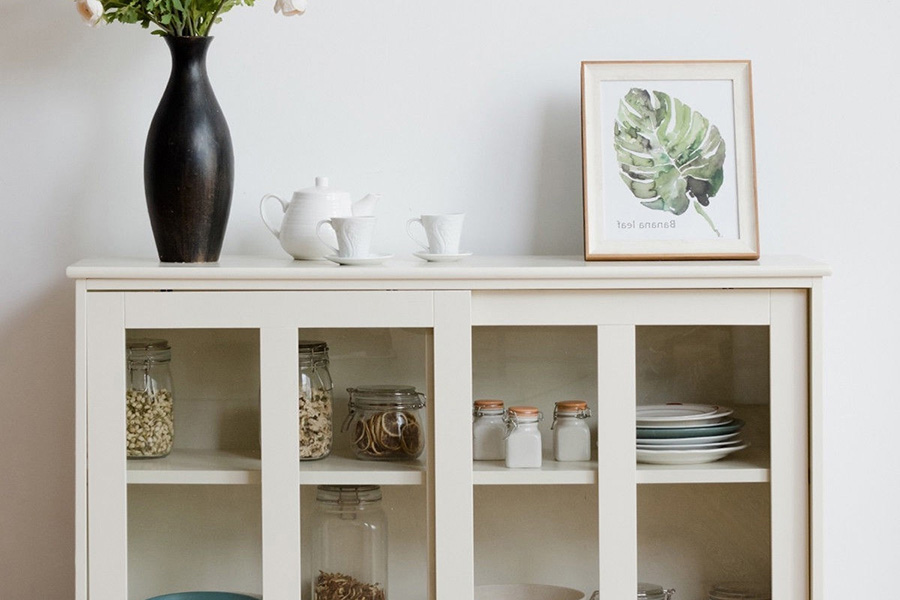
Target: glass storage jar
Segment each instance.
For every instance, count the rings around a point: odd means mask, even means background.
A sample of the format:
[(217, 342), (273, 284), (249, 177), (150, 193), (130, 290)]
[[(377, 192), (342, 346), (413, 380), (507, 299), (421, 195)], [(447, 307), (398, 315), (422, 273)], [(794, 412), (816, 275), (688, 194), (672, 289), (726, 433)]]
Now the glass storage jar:
[(351, 431), (353, 450), (357, 458), (367, 460), (394, 460), (415, 459), (423, 452), (425, 444), (425, 424), (421, 411), (425, 406), (425, 396), (412, 386), (400, 385), (368, 385), (349, 389), (349, 413), (342, 429)]
[(173, 387), (169, 365), (171, 358), (171, 350), (167, 341), (162, 339), (133, 339), (126, 343), (127, 380), (126, 385), (126, 455), (130, 458), (151, 458), (164, 457), (171, 452), (174, 439)]
[(507, 468), (539, 468), (542, 464), (542, 439), (538, 424), (542, 419), (542, 415), (536, 407), (526, 406), (514, 406), (507, 409), (507, 432), (505, 442), (506, 453), (505, 464)]
[(299, 454), (301, 460), (314, 460), (324, 458), (330, 454), (333, 441), (333, 384), (329, 368), (328, 345), (323, 341), (300, 341), (298, 345), (299, 365), (299, 400), (298, 404), (299, 422)]
[(675, 589), (664, 589), (663, 587), (656, 584), (646, 583), (638, 583), (637, 594), (637, 600), (671, 600), (674, 596)]
[(387, 521), (381, 506), (381, 491), (379, 486), (338, 486), (325, 485), (317, 487), (316, 517), (313, 535), (313, 600), (385, 600), (387, 593), (388, 571), (388, 552)]
[(476, 400), (473, 404), (473, 460), (505, 460), (505, 442), (506, 428), (504, 404), (502, 400)]
[(555, 404), (553, 422), (551, 426), (553, 433), (553, 441), (554, 459), (561, 462), (570, 461), (589, 461), (591, 457), (590, 430), (586, 421), (592, 414), (585, 401), (560, 401)]

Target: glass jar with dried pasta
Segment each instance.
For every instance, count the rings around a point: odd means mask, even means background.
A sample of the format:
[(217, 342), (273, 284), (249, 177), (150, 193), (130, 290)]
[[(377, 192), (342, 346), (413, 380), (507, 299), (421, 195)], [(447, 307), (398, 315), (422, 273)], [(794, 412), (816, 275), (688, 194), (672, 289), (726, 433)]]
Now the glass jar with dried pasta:
[(423, 452), (425, 444), (425, 423), (421, 413), (425, 405), (425, 396), (412, 386), (398, 385), (371, 385), (349, 388), (349, 412), (343, 428), (351, 433), (353, 450), (357, 458), (365, 460), (398, 460), (415, 459)]
[(322, 485), (317, 487), (316, 508), (313, 533), (313, 578), (312, 583), (314, 600), (385, 600), (387, 595), (388, 573), (388, 553), (387, 520), (381, 505), (382, 493), (378, 486), (371, 485), (349, 486)]
[(324, 458), (330, 454), (333, 441), (333, 385), (329, 367), (328, 345), (323, 341), (300, 341), (298, 345), (299, 365), (299, 400), (298, 404), (299, 422), (299, 455), (301, 460), (315, 460)]
[(167, 341), (162, 339), (132, 339), (126, 345), (127, 380), (126, 385), (126, 453), (128, 458), (155, 458), (167, 456), (172, 450), (174, 438), (173, 388), (169, 365), (171, 358), (171, 349)]

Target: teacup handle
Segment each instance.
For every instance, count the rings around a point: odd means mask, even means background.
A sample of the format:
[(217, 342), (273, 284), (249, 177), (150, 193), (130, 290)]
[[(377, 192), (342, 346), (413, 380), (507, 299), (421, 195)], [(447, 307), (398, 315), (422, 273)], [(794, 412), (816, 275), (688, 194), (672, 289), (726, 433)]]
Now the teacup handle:
[(274, 227), (269, 221), (264, 210), (264, 205), (267, 199), (276, 199), (280, 204), (284, 214), (288, 210), (289, 204), (274, 194), (267, 194), (260, 200), (260, 215), (265, 225), (276, 238), (280, 238), (280, 227)]
[(421, 218), (412, 218), (407, 221), (406, 228), (407, 233), (409, 237), (426, 251), (430, 251), (430, 247), (426, 244), (424, 244), (418, 239), (413, 235), (411, 227), (413, 223), (417, 223), (424, 228)]
[(316, 232), (317, 236), (322, 243), (332, 250), (335, 255), (339, 255), (339, 250), (335, 247), (330, 244), (322, 237), (321, 232), (321, 228), (325, 225), (327, 225), (333, 229), (334, 229), (331, 219), (326, 219), (318, 222), (316, 226)]

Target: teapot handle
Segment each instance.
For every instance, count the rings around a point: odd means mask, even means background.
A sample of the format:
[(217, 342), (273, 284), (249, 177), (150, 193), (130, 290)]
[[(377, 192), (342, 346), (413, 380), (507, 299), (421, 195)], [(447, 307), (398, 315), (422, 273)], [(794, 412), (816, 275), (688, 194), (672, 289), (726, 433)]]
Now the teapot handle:
[(274, 227), (269, 221), (264, 210), (264, 205), (267, 199), (273, 198), (279, 202), (284, 213), (288, 210), (289, 204), (280, 198), (273, 194), (267, 194), (260, 200), (260, 215), (265, 225), (273, 234), (276, 238), (280, 238), (280, 227)]

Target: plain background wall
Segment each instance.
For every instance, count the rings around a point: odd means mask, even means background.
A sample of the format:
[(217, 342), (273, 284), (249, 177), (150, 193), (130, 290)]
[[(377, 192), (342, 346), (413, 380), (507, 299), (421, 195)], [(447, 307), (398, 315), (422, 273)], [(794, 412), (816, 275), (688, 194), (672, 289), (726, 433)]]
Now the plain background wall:
[[(900, 124), (898, 73), (900, 4), (889, 0), (848, 2), (685, 0), (677, 3), (582, 0), (477, 0), (446, 2), (419, 0), (311, 0), (308, 15), (287, 19), (272, 14), (273, 0), (257, 0), (257, 7), (235, 9), (216, 29), (208, 64), (213, 84), (231, 127), (236, 157), (236, 187), (225, 253), (282, 255), (257, 215), (257, 201), (267, 191), (286, 195), (322, 174), (356, 196), (381, 191), (379, 249), (407, 255), (415, 248), (402, 232), (404, 220), (425, 211), (467, 211), (464, 247), (479, 254), (581, 254), (582, 244), (579, 64), (581, 60), (750, 58), (753, 64), (761, 248), (764, 254), (801, 254), (830, 263), (835, 273), (826, 283), (825, 362), (825, 579), (827, 599), (855, 598), (894, 570), (898, 561), (900, 473), (896, 466), (898, 318), (895, 232), (900, 223), (897, 185)], [(3, 286), (0, 290), (0, 599), (66, 600), (73, 590), (73, 480), (74, 286), (64, 275), (65, 266), (87, 256), (155, 256), (142, 190), (142, 155), (146, 131), (168, 76), (169, 58), (164, 43), (136, 27), (115, 24), (92, 30), (80, 24), (71, 0), (0, 0), (0, 250)]]

